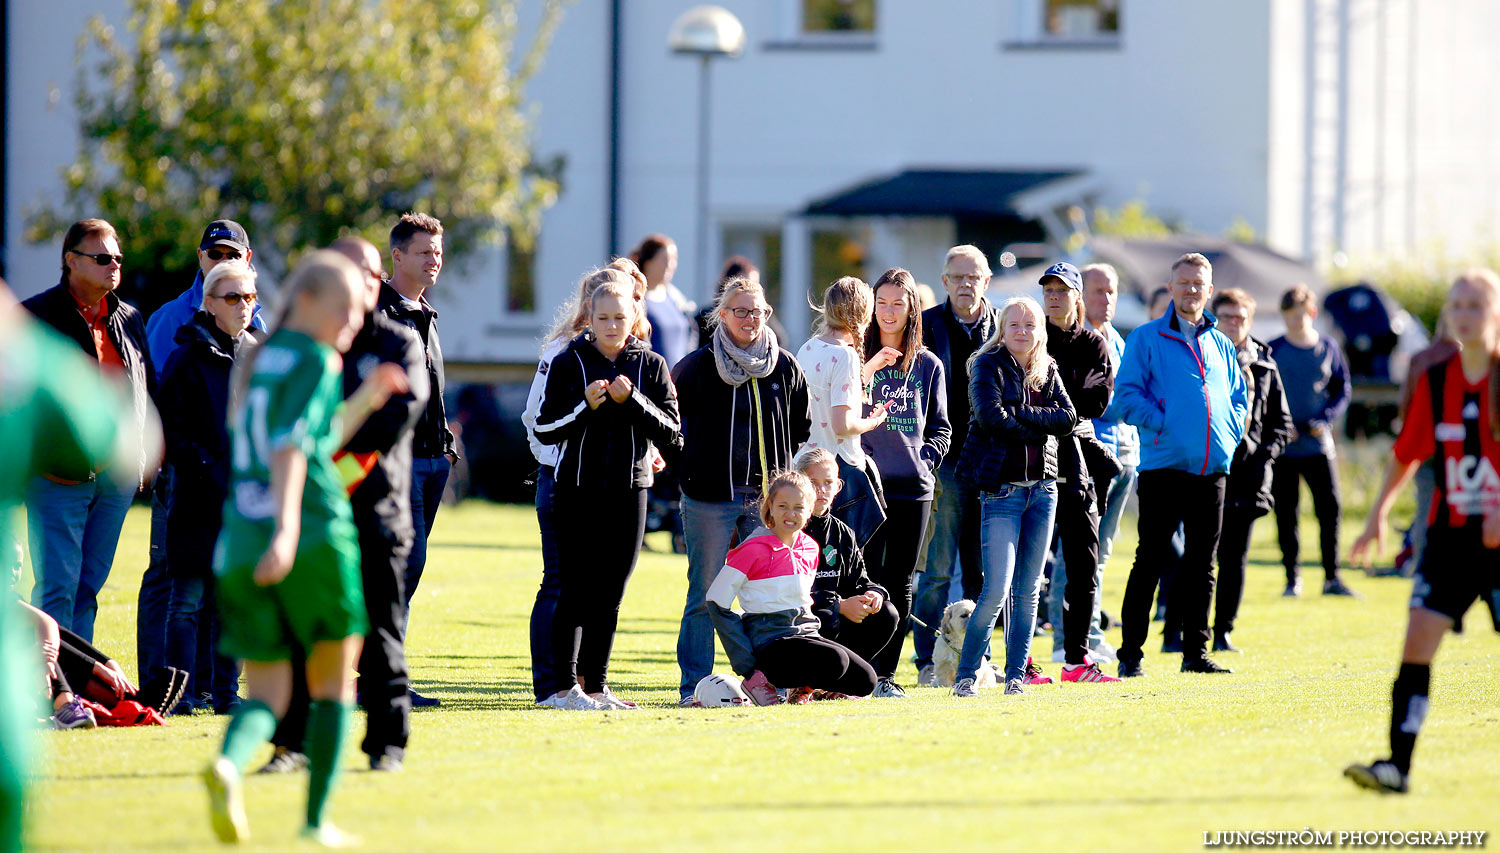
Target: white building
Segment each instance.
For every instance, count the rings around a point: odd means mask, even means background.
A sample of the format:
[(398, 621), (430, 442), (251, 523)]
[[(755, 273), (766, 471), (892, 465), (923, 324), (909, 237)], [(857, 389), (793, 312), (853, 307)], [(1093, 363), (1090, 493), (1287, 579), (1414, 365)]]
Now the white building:
[[(874, 277), (894, 264), (937, 286), (942, 251), (956, 242), (976, 241), (994, 257), (1005, 244), (1066, 237), (1068, 206), (1145, 201), (1152, 212), (1196, 230), (1217, 234), (1242, 219), (1276, 249), (1313, 260), (1419, 251), (1439, 243), (1456, 253), (1494, 242), (1500, 220), (1500, 56), (1489, 43), (1500, 29), (1500, 4), (1485, 0), (934, 0), (727, 0), (748, 33), (743, 57), (712, 62), (708, 263), (697, 255), (696, 189), (699, 61), (668, 52), (666, 34), (689, 0), (577, 0), (568, 7), (544, 67), (528, 90), (540, 109), (536, 150), (541, 157), (565, 154), (564, 192), (544, 219), (530, 270), (508, 270), (505, 252), (492, 249), (445, 271), (434, 300), (442, 313), (444, 348), (457, 376), (490, 363), (530, 364), (538, 337), (581, 273), (657, 230), (676, 237), (681, 258), (676, 284), (702, 301), (725, 254), (744, 253), (763, 267), (787, 328), (806, 327), (805, 294), (845, 271)], [(73, 43), (81, 21), (95, 10), (123, 21), (123, 0), (6, 1), (4, 206), (5, 274), (23, 296), (55, 281), (56, 247), (23, 244), (24, 213), (37, 199), (60, 193), (58, 171), (77, 151), (70, 95)]]

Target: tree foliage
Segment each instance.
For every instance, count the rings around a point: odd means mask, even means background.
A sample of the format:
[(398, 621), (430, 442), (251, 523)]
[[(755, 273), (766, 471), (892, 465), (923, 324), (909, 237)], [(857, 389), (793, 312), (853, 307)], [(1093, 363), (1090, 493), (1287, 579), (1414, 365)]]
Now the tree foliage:
[(541, 212), (555, 198), (561, 166), (538, 167), (531, 155), (532, 114), (523, 96), (560, 18), (562, 0), (547, 0), (529, 45), (521, 46), (514, 0), (133, 0), (127, 38), (96, 15), (79, 38), (77, 103), (82, 144), (79, 159), (65, 170), (66, 206), (33, 213), (29, 235), (34, 240), (54, 239), (79, 215), (101, 215), (121, 229), (132, 268), (171, 272), (195, 267), (192, 250), (207, 221), (234, 217), (248, 227), (258, 263), (280, 273), (303, 248), (322, 245), (345, 233), (362, 233), (381, 245), (395, 215), (416, 208), (441, 218), (456, 253), (501, 233), (530, 235)]

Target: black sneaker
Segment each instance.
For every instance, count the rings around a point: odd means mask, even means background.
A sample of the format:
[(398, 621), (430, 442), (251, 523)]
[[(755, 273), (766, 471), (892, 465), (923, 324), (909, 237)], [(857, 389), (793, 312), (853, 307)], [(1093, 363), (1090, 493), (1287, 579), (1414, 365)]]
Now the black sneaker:
[(257, 774), (278, 774), (298, 772), (308, 767), (309, 760), (305, 754), (292, 751), (285, 747), (276, 747), (272, 757), (266, 764), (256, 771)]
[(408, 693), (410, 701), (411, 707), (415, 708), (436, 707), (441, 705), (441, 700), (434, 697), (426, 697), (409, 688)]
[(1294, 580), (1288, 581), (1281, 596), (1283, 597), (1300, 597), (1302, 592), (1302, 586), (1300, 578)]
[(1355, 598), (1362, 598), (1363, 596), (1348, 587), (1338, 578), (1333, 578), (1325, 581), (1323, 587), (1322, 594), (1326, 596), (1339, 596)]
[(1408, 789), (1408, 774), (1403, 774), (1390, 760), (1379, 760), (1370, 765), (1353, 764), (1344, 769), (1344, 775), (1361, 787), (1383, 793), (1406, 793)]
[(1213, 674), (1221, 673), (1228, 674), (1234, 671), (1217, 663), (1206, 656), (1195, 658), (1184, 658), (1181, 667), (1182, 672)]
[(1164, 634), (1163, 642), (1161, 648), (1162, 653), (1179, 654), (1183, 652), (1183, 646), (1181, 632), (1172, 632)]
[(1122, 656), (1118, 660), (1118, 666), (1117, 671), (1120, 678), (1127, 678), (1144, 677), (1145, 675), (1140, 659), (1130, 659)]
[(1241, 649), (1235, 646), (1231, 641), (1230, 632), (1215, 632), (1212, 650), (1217, 653), (1219, 652), (1232, 653), (1240, 653)]

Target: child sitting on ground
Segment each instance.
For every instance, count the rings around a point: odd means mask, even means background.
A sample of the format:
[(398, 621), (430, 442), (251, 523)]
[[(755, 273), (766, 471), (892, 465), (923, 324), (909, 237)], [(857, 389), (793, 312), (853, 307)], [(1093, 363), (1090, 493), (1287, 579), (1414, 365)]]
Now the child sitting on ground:
[[(840, 644), (819, 635), (819, 621), (813, 613), (811, 592), (818, 564), (818, 545), (803, 531), (816, 498), (809, 478), (798, 472), (782, 472), (772, 480), (761, 503), (761, 517), (770, 532), (752, 537), (730, 552), (706, 596), (713, 621), (735, 672), (745, 678), (743, 689), (757, 705), (778, 704), (777, 684), (793, 689), (788, 700), (796, 705), (809, 701), (815, 688), (853, 696), (868, 696), (876, 684), (875, 671), (864, 659)], [(730, 609), (737, 597), (745, 613), (740, 614)]]

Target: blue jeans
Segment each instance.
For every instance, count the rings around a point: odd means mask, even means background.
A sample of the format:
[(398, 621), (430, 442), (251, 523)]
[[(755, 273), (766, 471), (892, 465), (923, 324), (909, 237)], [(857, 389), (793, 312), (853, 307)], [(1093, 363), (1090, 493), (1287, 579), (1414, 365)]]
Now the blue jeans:
[(58, 623), (92, 644), (98, 593), (109, 576), (123, 523), (134, 493), (134, 486), (120, 487), (107, 477), (72, 485), (59, 484), (42, 477), (33, 478), (27, 494), (28, 529), (36, 580), (31, 603), (54, 618)]
[(962, 578), (958, 570), (968, 572), (971, 567), (960, 565), (966, 551), (972, 552), (977, 563), (977, 549), (962, 548), (961, 538), (964, 501), (978, 502), (973, 491), (957, 482), (955, 468), (945, 464), (938, 469), (931, 510), (930, 533), (924, 566), (919, 567), (915, 585), (912, 613), (920, 623), (913, 626), (914, 665), (919, 669), (931, 663), (937, 630), (943, 613), (949, 602), (964, 596), (954, 587), (954, 581)]
[(152, 490), (152, 501), (148, 566), (142, 577), (139, 590), (136, 633), (138, 673), (142, 684), (167, 664), (167, 643), (169, 599), (172, 593), (172, 580), (167, 567), (167, 519), (171, 503), (173, 473), (169, 466), (163, 463)]
[[(1107, 491), (1104, 512), (1099, 521), (1099, 556), (1096, 571), (1097, 588), (1102, 591), (1102, 577), (1112, 551), (1113, 540), (1118, 532), (1119, 525), (1137, 478), (1136, 466), (1125, 466), (1121, 474), (1113, 479)], [(1062, 649), (1064, 640), (1061, 630), (1065, 590), (1067, 579), (1067, 570), (1062, 547), (1055, 551), (1052, 580), (1048, 596), (1049, 619), (1053, 625), (1054, 651)], [(1106, 640), (1101, 625), (1100, 605), (1102, 595), (1096, 597), (1089, 633), (1089, 648), (1096, 648)]]
[(1043, 480), (1031, 486), (1007, 485), (994, 492), (980, 493), (982, 520), (983, 588), (975, 610), (970, 619), (956, 677), (973, 679), (989, 645), (1002, 605), (1006, 606), (1006, 681), (1023, 677), (1035, 627), (1038, 598), (1058, 500), (1057, 484), (1052, 480)]
[(410, 605), (424, 570), (427, 557), (427, 544), (451, 469), (451, 464), (446, 456), (430, 458), (414, 458), (411, 491), (411, 509), (415, 533), (413, 545), (404, 579), (404, 588), (407, 611), (403, 631), (410, 621)]
[[(171, 579), (171, 595), (166, 625), (167, 645), (167, 664), (185, 671), (190, 675), (184, 698), (194, 699), (202, 692), (211, 693), (213, 708), (221, 710), (228, 707), (237, 696), (239, 671), (235, 660), (218, 653), (220, 625), (212, 579), (201, 574), (185, 574), (181, 571)], [(201, 638), (206, 631), (209, 642), (207, 658)]]
[(543, 465), (538, 475), (535, 501), (542, 548), (542, 578), (530, 618), (530, 643), (534, 691), (538, 701), (554, 693), (556, 680), (552, 652), (552, 635), (554, 618), (561, 590), (561, 575), (554, 505), (555, 482), (552, 467)]
[(680, 696), (684, 698), (693, 694), (698, 682), (712, 672), (715, 653), (715, 634), (706, 599), (707, 590), (724, 564), (726, 555), (734, 544), (745, 540), (760, 524), (758, 495), (750, 495), (738, 501), (718, 502), (699, 501), (683, 495), (680, 503), (688, 560), (688, 586), (677, 646), (677, 657), (681, 673)]

